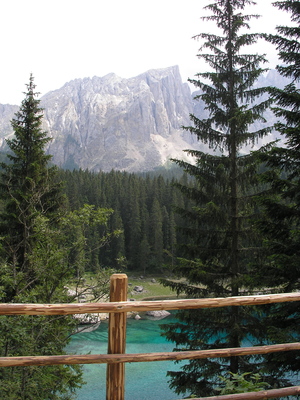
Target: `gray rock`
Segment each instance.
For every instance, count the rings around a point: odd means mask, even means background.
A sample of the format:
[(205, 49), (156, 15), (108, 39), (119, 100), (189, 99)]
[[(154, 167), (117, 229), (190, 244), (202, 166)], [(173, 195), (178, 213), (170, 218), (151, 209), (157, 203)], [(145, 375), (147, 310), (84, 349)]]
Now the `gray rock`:
[(187, 147), (187, 142), (183, 138), (184, 133), (180, 127), (184, 124), (189, 124), (189, 114), (192, 110), (192, 100), (190, 90), (187, 84), (183, 84), (181, 78), (178, 67), (171, 67), (163, 69), (152, 70), (130, 79), (121, 78), (112, 73), (105, 76), (81, 79), (77, 79), (67, 83), (60, 89), (49, 93), (43, 96), (41, 104), (45, 109), (45, 126), (53, 139), (49, 146), (49, 151), (53, 156), (53, 160), (57, 165), (65, 166), (72, 163), (82, 168), (97, 171), (124, 170), (132, 172), (139, 171), (146, 171), (162, 164), (172, 156), (182, 154), (182, 149)]
[(146, 314), (147, 316), (152, 318), (155, 319), (163, 319), (171, 315), (170, 312), (169, 312), (165, 310), (160, 310), (158, 311), (147, 311)]
[[(182, 149), (195, 149), (203, 151), (212, 152), (205, 144), (198, 142), (197, 138), (188, 131), (184, 131), (180, 126), (189, 126), (191, 122), (189, 117), (190, 113), (202, 118), (208, 117), (202, 100), (193, 100), (197, 92), (191, 93), (189, 85), (182, 82), (178, 66), (168, 68), (151, 70), (130, 79), (121, 78), (112, 73), (105, 76), (72, 80), (59, 89), (49, 92), (41, 98), (41, 105), (44, 109), (43, 128), (52, 139), (47, 148), (47, 152), (54, 156), (52, 161), (59, 166), (72, 169), (77, 167), (97, 171), (124, 170), (130, 172), (149, 171), (166, 163), (171, 158), (193, 160)], [(0, 150), (7, 150), (5, 139), (13, 134), (10, 122), (19, 106), (0, 105)], [(281, 87), (287, 82), (282, 82), (282, 78), (276, 71), (272, 70), (258, 81), (258, 86), (274, 86)], [(270, 109), (264, 116), (270, 126), (276, 121)], [(262, 125), (254, 127), (259, 130)], [(276, 135), (269, 138), (275, 139)]]
[(143, 292), (144, 288), (143, 286), (135, 286), (134, 289), (135, 292), (140, 292), (138, 293)]
[[(121, 78), (112, 73), (102, 77), (76, 79), (65, 84), (62, 88), (49, 92), (41, 98), (41, 105), (44, 109), (44, 128), (52, 139), (46, 151), (53, 155), (53, 162), (61, 167), (70, 168), (78, 167), (96, 171), (125, 170), (130, 172), (143, 171), (148, 171), (165, 163), (171, 157), (182, 157), (182, 150), (190, 147), (186, 139), (190, 134), (183, 131), (181, 126), (190, 124), (189, 115), (192, 111), (192, 98), (188, 84), (182, 82), (178, 66), (148, 71), (138, 76), (128, 79)], [(4, 136), (11, 134), (10, 120), (13, 116), (13, 108), (5, 107), (2, 112), (0, 107), (0, 125), (4, 131)]]
[(73, 317), (74, 318), (78, 320), (80, 324), (96, 324), (101, 322), (101, 318), (99, 313), (90, 313), (86, 314), (74, 314)]

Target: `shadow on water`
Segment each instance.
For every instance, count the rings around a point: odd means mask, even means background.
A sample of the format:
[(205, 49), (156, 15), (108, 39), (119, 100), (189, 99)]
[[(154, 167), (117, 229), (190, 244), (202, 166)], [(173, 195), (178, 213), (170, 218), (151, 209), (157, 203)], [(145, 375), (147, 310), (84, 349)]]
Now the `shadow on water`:
[[(170, 390), (166, 374), (168, 370), (178, 370), (185, 361), (176, 364), (172, 361), (164, 361), (160, 362), (126, 363), (126, 376), (125, 399), (136, 400), (175, 400), (181, 398)], [(127, 338), (126, 353), (135, 353), (168, 352), (173, 350), (174, 344), (166, 341), (161, 335), (161, 331), (159, 325), (166, 323), (176, 322), (172, 316), (162, 320), (153, 320), (143, 319), (139, 320), (127, 319)], [(108, 322), (102, 322), (98, 329), (92, 332), (80, 333), (74, 336), (66, 351), (75, 354), (107, 354), (108, 332)], [(97, 365), (92, 364), (90, 365), (84, 365), (84, 379), (87, 383), (77, 393), (77, 400), (105, 400), (106, 382), (106, 364)]]
[[(125, 374), (125, 400), (174, 400), (182, 398), (182, 396), (177, 395), (169, 388), (168, 381), (166, 374), (168, 370), (177, 371), (186, 361), (175, 363), (172, 361), (164, 361), (160, 362), (127, 363)], [(142, 320), (127, 319), (127, 328), (126, 353), (139, 353), (168, 352), (172, 351), (174, 347), (174, 343), (169, 342), (161, 335), (160, 324), (176, 322), (176, 319), (171, 315), (170, 317), (160, 320), (140, 319)], [(106, 354), (108, 343), (108, 322), (101, 323), (97, 330), (90, 332), (85, 332), (74, 335), (71, 342), (66, 349), (67, 353), (80, 354)], [(106, 364), (92, 364), (90, 365), (84, 365), (84, 374), (83, 378), (87, 383), (81, 389), (77, 391), (77, 400), (106, 400)], [(251, 346), (255, 344), (249, 339), (243, 344), (246, 346)], [(292, 380), (292, 384), (297, 386), (298, 382), (298, 376)], [(293, 395), (289, 399), (297, 399)]]

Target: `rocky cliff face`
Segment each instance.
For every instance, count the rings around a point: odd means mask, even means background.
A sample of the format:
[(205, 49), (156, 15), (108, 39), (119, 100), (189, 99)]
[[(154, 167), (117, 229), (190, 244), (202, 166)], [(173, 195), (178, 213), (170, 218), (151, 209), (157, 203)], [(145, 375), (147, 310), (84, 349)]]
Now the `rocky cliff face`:
[(60, 89), (47, 94), (42, 99), (41, 103), (45, 110), (45, 128), (53, 139), (48, 150), (53, 156), (54, 162), (60, 166), (72, 168), (78, 166), (85, 169), (109, 171), (113, 169), (132, 171), (146, 171), (163, 164), (171, 157), (182, 155), (182, 149), (194, 144), (191, 135), (182, 131), (181, 126), (189, 123), (189, 114), (192, 110), (192, 98), (188, 85), (182, 83), (178, 67), (171, 67), (166, 69), (152, 70), (130, 79), (124, 79), (112, 74), (106, 76), (74, 80), (66, 84)]
[[(205, 146), (197, 141), (195, 137), (180, 128), (190, 124), (189, 113), (205, 116), (204, 105), (200, 102), (194, 101), (188, 85), (182, 82), (178, 66), (163, 69), (151, 70), (131, 79), (124, 79), (112, 74), (101, 77), (78, 79), (67, 83), (60, 89), (47, 93), (41, 100), (41, 106), (45, 109), (44, 128), (52, 138), (47, 151), (52, 154), (54, 163), (65, 168), (75, 168), (80, 167), (84, 169), (110, 171), (111, 169), (124, 170), (133, 172), (150, 170), (165, 163), (171, 157), (184, 159), (183, 149), (197, 148), (205, 150)], [(17, 106), (0, 105), (0, 149), (5, 149), (4, 138), (12, 133), (10, 122), (18, 108)], [(272, 79), (278, 79), (278, 74), (272, 73)]]
[(0, 104), (0, 148), (4, 146), (5, 141), (4, 139), (12, 134), (12, 129), (11, 124), (10, 122), (16, 112), (18, 111), (19, 107), (15, 105), (11, 105), (7, 104), (3, 105), (4, 104)]

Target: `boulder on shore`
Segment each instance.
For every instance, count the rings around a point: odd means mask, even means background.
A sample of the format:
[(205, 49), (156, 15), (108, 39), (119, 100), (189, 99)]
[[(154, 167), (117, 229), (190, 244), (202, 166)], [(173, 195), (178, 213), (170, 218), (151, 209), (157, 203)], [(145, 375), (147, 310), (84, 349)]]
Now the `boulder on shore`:
[(152, 319), (163, 319), (171, 315), (171, 313), (165, 310), (160, 310), (158, 311), (148, 311), (147, 310), (146, 315)]
[(101, 321), (100, 313), (90, 313), (86, 314), (74, 314), (74, 316), (72, 316), (78, 320), (80, 324), (95, 324)]
[(135, 286), (134, 289), (135, 292), (139, 292), (139, 293), (143, 292), (144, 288), (143, 286)]

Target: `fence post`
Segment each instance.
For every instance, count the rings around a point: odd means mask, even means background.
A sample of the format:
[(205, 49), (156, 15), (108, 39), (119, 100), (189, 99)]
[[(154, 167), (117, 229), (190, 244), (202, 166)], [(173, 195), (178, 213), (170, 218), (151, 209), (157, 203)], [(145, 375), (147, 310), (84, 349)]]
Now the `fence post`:
[[(109, 318), (108, 347), (108, 354), (120, 354), (125, 353), (126, 341), (126, 323), (127, 315), (126, 311), (121, 313), (110, 313)], [(107, 364), (106, 389), (106, 400), (124, 400), (125, 388), (125, 363)], [(110, 279), (110, 301), (112, 302), (127, 301), (127, 297), (128, 279), (126, 274), (113, 274)]]

